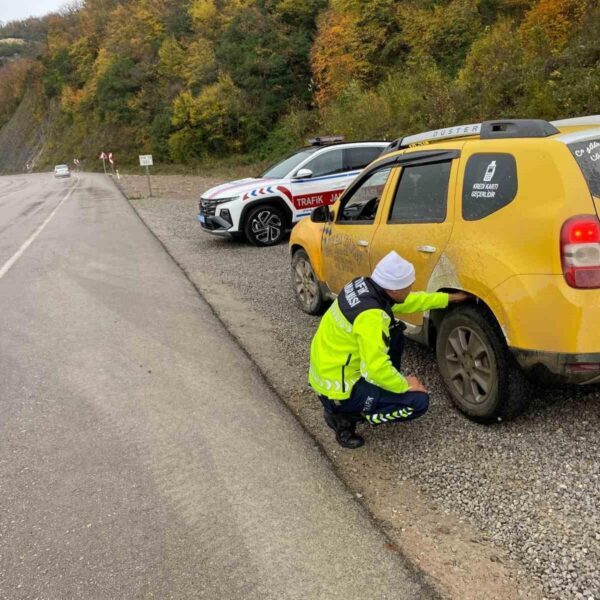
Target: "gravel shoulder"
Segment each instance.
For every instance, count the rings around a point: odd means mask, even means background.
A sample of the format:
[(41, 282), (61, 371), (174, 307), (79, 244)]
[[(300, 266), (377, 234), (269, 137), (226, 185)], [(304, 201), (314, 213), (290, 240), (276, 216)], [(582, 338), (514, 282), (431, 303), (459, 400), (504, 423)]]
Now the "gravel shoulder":
[(238, 242), (218, 239), (201, 231), (195, 219), (199, 194), (219, 181), (210, 178), (175, 176), (153, 177), (154, 198), (146, 198), (146, 178), (126, 175), (120, 182), (140, 216), (176, 260), (283, 399), (332, 460), (338, 472), (381, 525), (394, 545), (414, 564), (426, 572), (446, 597), (466, 599), (548, 598), (600, 600), (600, 464), (599, 460), (600, 394), (598, 388), (536, 389), (530, 410), (514, 422), (488, 427), (469, 422), (454, 409), (442, 386), (433, 355), (417, 345), (408, 345), (405, 368), (427, 382), (433, 398), (428, 416), (409, 425), (365, 429), (366, 446), (355, 452), (341, 450), (322, 422), (320, 404), (306, 384), (309, 343), (319, 321), (299, 311), (291, 291), (287, 245), (260, 250)]

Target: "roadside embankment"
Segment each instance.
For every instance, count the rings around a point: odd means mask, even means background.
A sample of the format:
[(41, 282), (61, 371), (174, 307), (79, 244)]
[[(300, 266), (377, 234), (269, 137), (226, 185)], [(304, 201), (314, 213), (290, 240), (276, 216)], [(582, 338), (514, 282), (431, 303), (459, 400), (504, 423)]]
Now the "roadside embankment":
[(460, 599), (555, 598), (600, 599), (600, 469), (599, 456), (600, 394), (597, 388), (537, 389), (530, 410), (516, 421), (488, 427), (470, 422), (453, 408), (442, 386), (432, 353), (411, 343), (406, 354), (406, 369), (428, 383), (432, 397), (431, 410), (425, 418), (405, 426), (365, 429), (366, 447), (354, 452), (340, 449), (322, 420), (320, 405), (306, 385), (309, 342), (319, 320), (305, 315), (296, 307), (291, 289), (287, 246), (263, 249), (216, 238), (202, 232), (195, 219), (199, 194), (217, 181), (200, 177), (152, 178), (156, 197), (145, 199), (144, 178), (127, 176), (120, 182), (139, 214), (179, 264), (298, 418), (324, 449), (343, 478), (379, 522), (399, 549), (415, 564), (427, 572), (447, 596)]

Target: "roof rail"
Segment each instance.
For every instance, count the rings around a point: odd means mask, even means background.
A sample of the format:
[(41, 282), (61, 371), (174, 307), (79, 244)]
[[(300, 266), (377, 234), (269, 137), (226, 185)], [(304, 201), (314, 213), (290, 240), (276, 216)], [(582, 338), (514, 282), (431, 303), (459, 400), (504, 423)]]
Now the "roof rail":
[(547, 121), (538, 119), (516, 119), (512, 120), (503, 120), (485, 121), (481, 127), (480, 139), (535, 138), (539, 138), (546, 137), (558, 134), (559, 130)]
[[(385, 152), (390, 152), (411, 146), (416, 146), (434, 141), (479, 135), (483, 139), (506, 138), (520, 138), (543, 137), (560, 133), (555, 127), (556, 123), (550, 123), (544, 120), (524, 119), (516, 119), (512, 120), (495, 120), (474, 124), (462, 125), (429, 131), (395, 140)], [(592, 123), (600, 125), (600, 115), (597, 120)]]
[(559, 120), (553, 121), (550, 123), (556, 127), (567, 126), (580, 126), (591, 125), (596, 126), (600, 125), (600, 115), (592, 115), (588, 116), (574, 118), (570, 118)]
[(469, 124), (434, 130), (402, 138), (397, 148), (403, 147), (401, 148), (428, 142), (434, 140), (448, 139), (475, 135), (479, 135), (481, 128), (481, 124)]
[(402, 142), (403, 138), (399, 137), (388, 144), (388, 146), (382, 151), (382, 155), (400, 150), (402, 147)]

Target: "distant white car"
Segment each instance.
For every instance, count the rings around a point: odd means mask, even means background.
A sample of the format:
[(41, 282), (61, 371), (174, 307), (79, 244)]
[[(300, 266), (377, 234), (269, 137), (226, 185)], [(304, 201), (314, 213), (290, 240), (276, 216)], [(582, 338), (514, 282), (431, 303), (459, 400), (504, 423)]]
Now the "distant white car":
[(54, 168), (54, 177), (58, 178), (65, 177), (69, 177), (71, 176), (69, 167), (67, 165), (61, 164), (63, 165), (56, 165)]
[(384, 151), (389, 142), (364, 142), (338, 143), (335, 138), (318, 138), (311, 141), (311, 146), (303, 148), (282, 160), (258, 177), (234, 181), (210, 189), (203, 193), (199, 203), (198, 220), (205, 231), (213, 234), (232, 237), (244, 237), (255, 246), (271, 246), (281, 242), (286, 232), (300, 219), (307, 216), (318, 206), (332, 204), (361, 171)]

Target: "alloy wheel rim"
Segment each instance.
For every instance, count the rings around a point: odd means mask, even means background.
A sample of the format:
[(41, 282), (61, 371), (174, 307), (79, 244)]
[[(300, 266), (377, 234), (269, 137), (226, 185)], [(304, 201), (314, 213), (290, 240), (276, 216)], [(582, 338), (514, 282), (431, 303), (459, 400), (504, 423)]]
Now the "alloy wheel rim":
[(449, 335), (446, 345), (446, 361), (451, 382), (456, 392), (468, 403), (472, 405), (480, 405), (487, 401), (494, 388), (496, 378), (492, 353), (488, 347), (474, 330), (466, 326), (461, 326), (454, 329)]
[(313, 271), (308, 261), (301, 259), (296, 265), (294, 273), (294, 277), (297, 295), (304, 306), (309, 307), (314, 303), (318, 293), (318, 289), (316, 279)]
[(262, 243), (268, 243), (276, 241), (280, 237), (282, 229), (282, 222), (280, 217), (276, 214), (268, 210), (262, 210), (253, 219), (251, 223), (251, 230), (257, 240)]

